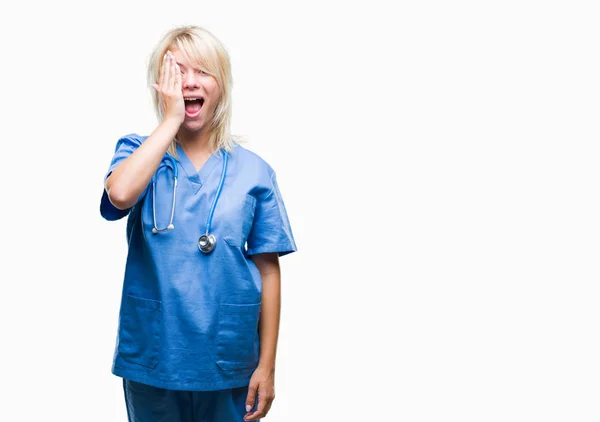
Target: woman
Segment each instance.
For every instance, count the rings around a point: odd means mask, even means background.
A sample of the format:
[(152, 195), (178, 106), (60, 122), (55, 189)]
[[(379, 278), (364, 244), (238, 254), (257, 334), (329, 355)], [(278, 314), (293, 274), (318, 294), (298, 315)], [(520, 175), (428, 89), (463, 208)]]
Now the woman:
[(254, 421), (266, 416), (274, 397), (274, 372), (280, 308), (280, 273), (278, 257), (295, 251), (296, 247), (273, 169), (258, 156), (239, 145), (229, 132), (231, 111), (231, 73), (228, 52), (210, 32), (195, 26), (184, 26), (169, 31), (158, 44), (150, 59), (148, 75), (160, 124), (149, 136), (130, 134), (119, 139), (106, 178), (100, 209), (105, 220), (116, 220), (128, 215), (127, 228), (128, 252), (120, 312), (118, 335), (112, 372), (123, 379), (127, 411), (130, 422), (181, 421)]

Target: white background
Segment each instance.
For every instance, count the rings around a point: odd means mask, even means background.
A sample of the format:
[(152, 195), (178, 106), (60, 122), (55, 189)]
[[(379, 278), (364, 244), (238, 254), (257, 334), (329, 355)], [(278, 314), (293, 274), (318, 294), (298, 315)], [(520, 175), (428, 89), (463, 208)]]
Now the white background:
[(1, 59), (2, 219), (1, 392), (0, 421), (127, 421), (120, 379), (110, 374), (126, 253), (125, 221), (104, 222), (98, 210), (104, 175), (119, 137), (130, 132), (149, 134), (156, 125), (145, 77), (147, 57), (162, 34), (176, 24), (194, 23), (205, 27), (222, 40), (231, 55), (234, 80), (233, 133), (246, 136), (246, 147), (260, 154), (275, 168), (300, 252), (282, 258), (283, 305), (276, 378), (276, 398), (266, 422), (317, 421), (599, 421), (600, 413), (599, 269), (600, 229), (598, 116), (600, 109), (599, 14), (592, 1), (462, 1), (364, 2), (304, 1), (293, 2), (219, 1), (119, 2), (30, 2), (1, 6)]

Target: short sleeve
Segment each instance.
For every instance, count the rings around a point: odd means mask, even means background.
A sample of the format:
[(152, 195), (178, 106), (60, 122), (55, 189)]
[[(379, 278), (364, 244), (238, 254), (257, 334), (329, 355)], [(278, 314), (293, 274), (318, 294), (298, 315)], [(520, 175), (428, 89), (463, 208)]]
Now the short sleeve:
[[(118, 139), (116, 146), (115, 151), (108, 170), (104, 178), (104, 182), (103, 186), (105, 186), (106, 180), (118, 165), (127, 158), (141, 145), (142, 141), (141, 137), (136, 134), (130, 134)], [(126, 216), (132, 208), (121, 210), (115, 207), (110, 201), (106, 190), (103, 188), (100, 206), (100, 212), (102, 217), (110, 221), (118, 220)], [(138, 199), (138, 203), (142, 199), (148, 190), (148, 186)]]
[(253, 223), (247, 242), (247, 255), (263, 253), (277, 253), (281, 256), (288, 254), (297, 250), (285, 207), (282, 198), (276, 179), (274, 172), (271, 177), (271, 189), (261, 198), (257, 198), (256, 206)]

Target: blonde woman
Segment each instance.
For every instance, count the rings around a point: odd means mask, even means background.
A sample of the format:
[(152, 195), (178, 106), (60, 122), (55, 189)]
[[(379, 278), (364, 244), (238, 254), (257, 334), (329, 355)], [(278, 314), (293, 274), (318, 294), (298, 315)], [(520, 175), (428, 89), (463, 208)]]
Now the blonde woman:
[(280, 310), (280, 270), (278, 257), (297, 250), (273, 169), (260, 157), (241, 146), (230, 133), (232, 83), (229, 56), (222, 44), (208, 30), (195, 26), (183, 26), (169, 31), (158, 44), (150, 59), (148, 73), (159, 123), (149, 137), (131, 133), (119, 139), (107, 174), (100, 209), (104, 219), (115, 220), (128, 216), (126, 231), (128, 247), (117, 339), (112, 372), (123, 379), (126, 406), (130, 422), (203, 422), (254, 421), (266, 416), (274, 397), (274, 374)]

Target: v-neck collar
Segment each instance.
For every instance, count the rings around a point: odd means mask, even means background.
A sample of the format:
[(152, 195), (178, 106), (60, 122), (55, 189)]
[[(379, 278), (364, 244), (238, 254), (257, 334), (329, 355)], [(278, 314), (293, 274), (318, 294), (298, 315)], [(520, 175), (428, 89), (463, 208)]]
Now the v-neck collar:
[(199, 171), (196, 171), (195, 167), (184, 151), (180, 144), (177, 142), (177, 150), (180, 160), (181, 165), (187, 177), (190, 182), (196, 184), (200, 187), (205, 184), (209, 177), (216, 167), (218, 163), (222, 161), (221, 153), (219, 152), (212, 153), (207, 160), (202, 166)]

